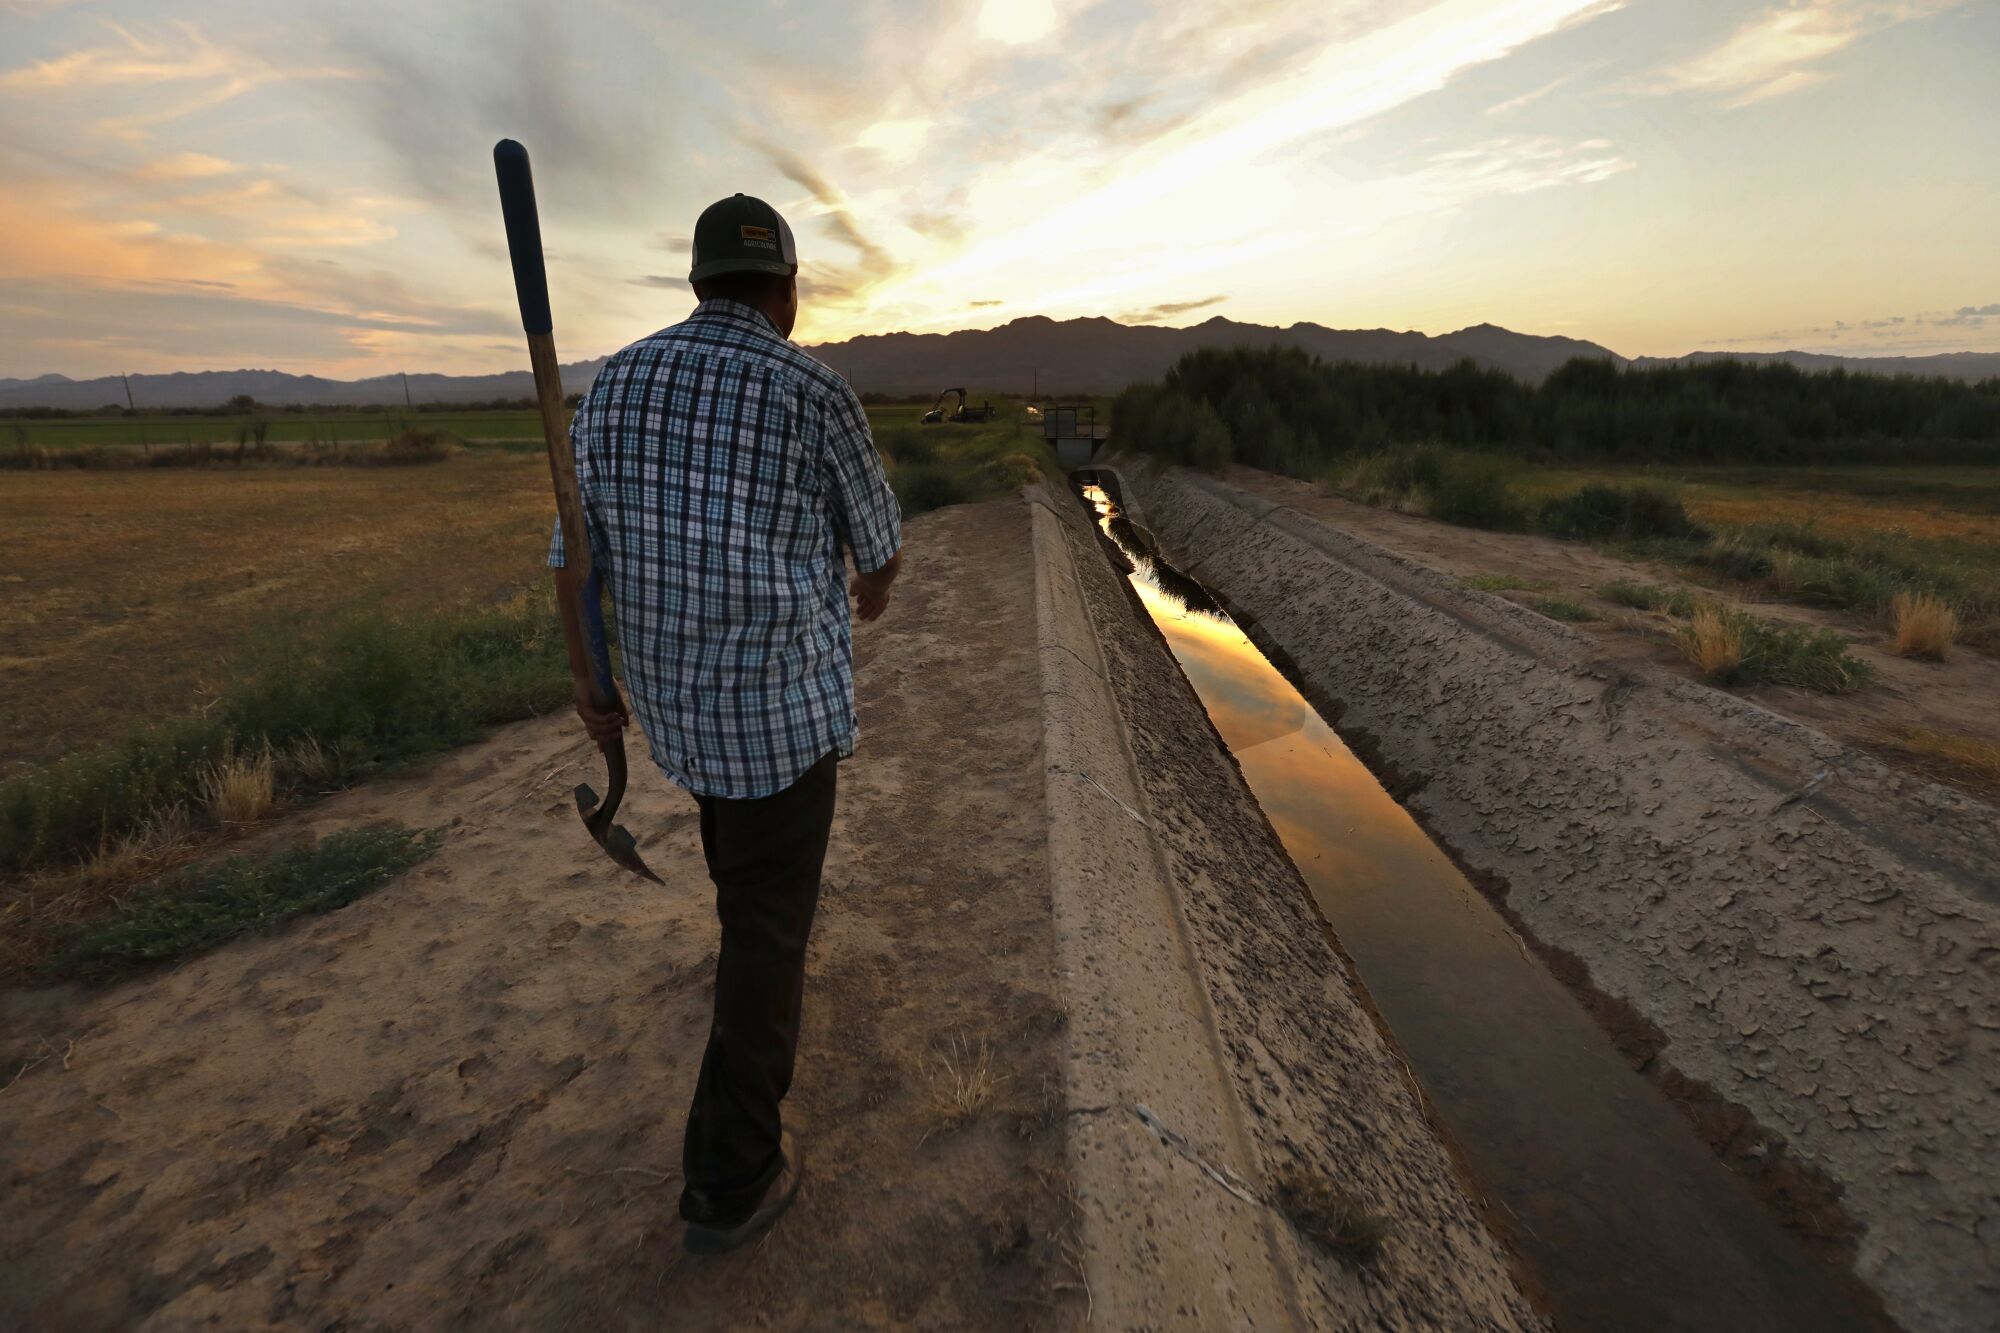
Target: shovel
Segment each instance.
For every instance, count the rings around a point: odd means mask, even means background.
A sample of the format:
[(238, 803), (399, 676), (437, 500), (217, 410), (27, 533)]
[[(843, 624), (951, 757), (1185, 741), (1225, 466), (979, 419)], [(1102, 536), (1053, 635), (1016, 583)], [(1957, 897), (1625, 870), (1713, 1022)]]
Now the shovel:
[[(528, 345), (564, 545), (565, 567), (555, 572), (571, 592), (562, 624), (573, 662), (580, 657), (589, 662), (591, 705), (602, 712), (618, 711), (621, 707), (605, 638), (602, 573), (593, 565), (577, 486), (574, 455), (563, 416), (563, 398), (554, 343), (539, 223), (528, 153), (522, 144), (505, 138), (494, 147), (494, 160), (516, 291)], [(643, 862), (631, 832), (613, 822), (627, 786), (627, 762), (622, 735), (600, 744), (607, 767), (607, 789), (602, 801), (588, 785), (578, 785), (573, 793), (586, 829), (612, 859), (626, 869), (656, 883), (662, 882)]]

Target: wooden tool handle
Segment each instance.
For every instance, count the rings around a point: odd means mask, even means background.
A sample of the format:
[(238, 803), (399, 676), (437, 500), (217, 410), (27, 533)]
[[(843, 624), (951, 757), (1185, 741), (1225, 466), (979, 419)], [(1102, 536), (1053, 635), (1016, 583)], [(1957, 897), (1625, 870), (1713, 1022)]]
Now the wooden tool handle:
[[(604, 710), (618, 705), (603, 618), (603, 587), (593, 565), (576, 478), (574, 454), (564, 417), (563, 397), (553, 336), (545, 267), (531, 170), (526, 149), (514, 140), (501, 140), (494, 148), (494, 159), (515, 286), (527, 340), (558, 514), (562, 523), (565, 566), (557, 575), (574, 589), (575, 617), (565, 617), (564, 631), (589, 665), (594, 705)], [(622, 741), (602, 747), (622, 773)]]

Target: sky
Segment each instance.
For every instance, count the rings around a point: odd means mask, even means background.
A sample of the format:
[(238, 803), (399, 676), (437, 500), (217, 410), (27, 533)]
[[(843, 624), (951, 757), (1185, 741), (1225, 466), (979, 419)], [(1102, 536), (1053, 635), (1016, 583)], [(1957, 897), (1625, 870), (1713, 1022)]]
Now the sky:
[(505, 135), (528, 145), (537, 179), (559, 350), (566, 361), (605, 354), (686, 314), (691, 223), (706, 203), (739, 190), (770, 200), (792, 223), (802, 256), (802, 343), (899, 330), (943, 332), (1038, 314), (1188, 325), (1208, 318), (1444, 332), (1482, 322), (1597, 341), (1626, 356), (1791, 348), (1870, 355), (2000, 348), (2000, 0), (1235, 0), (676, 1), (356, 0), (310, 5), (228, 0), (0, 0), (0, 377), (263, 367), (348, 378), (403, 370), (475, 373), (523, 363), (489, 151)]

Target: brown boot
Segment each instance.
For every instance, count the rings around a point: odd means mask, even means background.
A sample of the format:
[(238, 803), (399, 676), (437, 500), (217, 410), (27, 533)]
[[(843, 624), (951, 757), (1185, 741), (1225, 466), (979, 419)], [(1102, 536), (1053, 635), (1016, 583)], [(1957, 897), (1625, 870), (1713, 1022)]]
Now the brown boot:
[(758, 1205), (746, 1219), (732, 1226), (718, 1227), (692, 1222), (686, 1224), (684, 1247), (691, 1254), (718, 1255), (734, 1249), (761, 1234), (791, 1205), (797, 1193), (802, 1175), (802, 1161), (791, 1130), (781, 1130), (781, 1154), (783, 1166)]

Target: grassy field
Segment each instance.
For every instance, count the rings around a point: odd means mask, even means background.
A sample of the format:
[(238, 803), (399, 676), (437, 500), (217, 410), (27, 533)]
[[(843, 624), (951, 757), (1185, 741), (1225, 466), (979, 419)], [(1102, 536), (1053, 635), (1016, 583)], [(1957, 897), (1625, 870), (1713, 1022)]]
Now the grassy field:
[(444, 430), (469, 441), (541, 441), (540, 415), (532, 411), (434, 412), (340, 412), (300, 413), (269, 411), (255, 414), (222, 414), (206, 416), (154, 415), (53, 419), (8, 419), (0, 422), (0, 449), (28, 447), (61, 448), (179, 446), (202, 443), (233, 443), (247, 437), (273, 443), (343, 444), (387, 439), (409, 430)]
[(1790, 601), (1886, 616), (1898, 592), (1931, 589), (1956, 605), (1964, 622), (1961, 642), (1970, 647), (2000, 651), (2000, 467), (1862, 467), (1814, 468), (1531, 468), (1514, 475), (1511, 483), (1531, 507), (1589, 486), (1659, 487), (1680, 500), (1690, 518), (1714, 534), (1712, 542), (1663, 542), (1644, 548), (1709, 586), (1754, 588)]
[[(131, 892), (286, 806), (381, 768), (473, 738), (485, 724), (564, 707), (569, 687), (543, 569), (552, 505), (539, 445), (527, 440), (458, 449), (433, 462), (399, 467), (302, 468), (266, 462), (224, 466), (0, 471), (0, 787), (0, 980), (52, 955)], [(907, 514), (1010, 492), (1053, 461), (1019, 416), (978, 427), (914, 425), (921, 409), (890, 407), (871, 413), (890, 479)]]
[(1677, 490), (1694, 518), (1714, 526), (1741, 526), (1763, 522), (1811, 523), (1834, 535), (1863, 536), (1903, 533), (1924, 540), (1960, 540), (2000, 549), (2000, 467), (1855, 466), (1818, 468), (1730, 467), (1535, 468), (1524, 471), (1518, 484), (1531, 500), (1572, 492), (1591, 482), (1611, 485), (1662, 484)]

